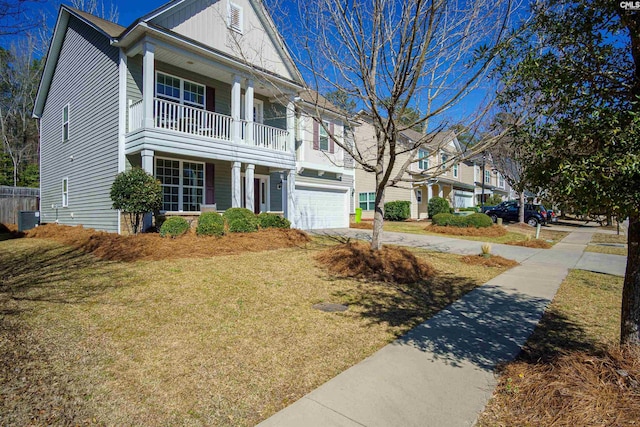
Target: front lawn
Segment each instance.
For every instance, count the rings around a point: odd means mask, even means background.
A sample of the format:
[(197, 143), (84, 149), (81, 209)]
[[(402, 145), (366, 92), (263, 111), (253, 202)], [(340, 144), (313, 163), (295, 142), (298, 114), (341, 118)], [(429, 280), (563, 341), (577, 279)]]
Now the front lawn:
[[(38, 238), (0, 241), (0, 425), (188, 425), (249, 426), (261, 421), (369, 355), (475, 287), (505, 270), (469, 265), (458, 256), (417, 250), (411, 252), (426, 260), (438, 271), (434, 278), (420, 285), (395, 285), (336, 278), (319, 268), (314, 256), (329, 245), (323, 239), (292, 248), (222, 255), (197, 249), (197, 240), (190, 239), (185, 259), (169, 253), (170, 260), (109, 261), (58, 242)], [(343, 303), (350, 307), (345, 313), (328, 313), (311, 308), (319, 302)], [(206, 242), (215, 249), (215, 239)], [(170, 246), (179, 247), (178, 238)], [(96, 254), (102, 253), (84, 244)]]

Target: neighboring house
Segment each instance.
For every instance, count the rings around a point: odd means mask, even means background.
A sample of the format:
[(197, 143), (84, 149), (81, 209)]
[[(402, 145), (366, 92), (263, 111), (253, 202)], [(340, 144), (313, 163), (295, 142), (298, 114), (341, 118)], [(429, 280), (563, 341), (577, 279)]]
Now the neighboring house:
[[(503, 201), (512, 200), (518, 197), (516, 192), (512, 189), (507, 181), (501, 173), (497, 170), (493, 164), (490, 156), (486, 155), (484, 159), (480, 154), (467, 162), (468, 166), (473, 168), (473, 182), (475, 183), (474, 196), (476, 205), (483, 205), (483, 193), (484, 195), (484, 202), (494, 194), (500, 196)], [(483, 171), (483, 163), (484, 165), (484, 174)]]
[[(280, 211), (298, 228), (346, 226), (348, 222), (350, 176), (342, 152), (332, 145), (327, 149), (323, 134), (304, 116), (304, 101), (297, 96), (306, 85), (265, 8), (259, 0), (174, 0), (144, 16), (125, 28), (67, 6), (61, 6), (34, 108), (41, 125), (41, 221), (83, 226), (115, 232), (122, 232), (120, 213), (111, 209), (110, 188), (117, 173), (138, 165), (162, 182), (163, 214), (198, 216), (203, 205), (213, 205), (219, 210), (244, 206), (256, 212)], [(328, 110), (325, 120), (340, 133), (342, 122)], [(328, 206), (335, 216), (327, 218)]]
[[(404, 181), (399, 182), (394, 186), (387, 187), (385, 194), (385, 202), (396, 201), (410, 201), (411, 219), (423, 219), (428, 217), (428, 200), (436, 196), (446, 198), (452, 206), (458, 208), (474, 206), (474, 195), (473, 168), (463, 162), (456, 161), (462, 151), (454, 132), (440, 132), (426, 136), (414, 130), (402, 131), (400, 143), (408, 147), (424, 139), (429, 140), (418, 151), (417, 155), (403, 176)], [(356, 179), (355, 186), (356, 206), (363, 209), (363, 218), (373, 218), (375, 196), (375, 174), (365, 171), (356, 164)], [(355, 130), (355, 140), (361, 153), (372, 162), (376, 156), (376, 144), (373, 126), (363, 121)], [(395, 177), (399, 169), (409, 159), (410, 153), (403, 153), (398, 155), (391, 177)]]

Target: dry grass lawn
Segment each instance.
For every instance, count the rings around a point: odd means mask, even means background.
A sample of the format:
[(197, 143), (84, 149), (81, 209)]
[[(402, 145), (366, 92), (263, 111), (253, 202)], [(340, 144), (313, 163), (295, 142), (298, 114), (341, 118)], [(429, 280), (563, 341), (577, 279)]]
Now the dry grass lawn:
[[(476, 286), (482, 284), (505, 269), (468, 265), (457, 256), (411, 250), (419, 259), (427, 260), (437, 274), (418, 286), (339, 279), (322, 270), (314, 258), (328, 244), (315, 242), (279, 249), (229, 254), (201, 251), (191, 246), (179, 253), (187, 257), (192, 249), (199, 257), (182, 258), (177, 255), (179, 238), (170, 243), (169, 259), (121, 262), (97, 258), (95, 247), (91, 253), (47, 239), (33, 238), (0, 241), (0, 425), (189, 425), (248, 426), (256, 424), (369, 355)], [(345, 313), (326, 313), (311, 308), (318, 302), (343, 303), (350, 307)]]
[(627, 244), (627, 239), (626, 235), (622, 234), (614, 234), (598, 233), (594, 233), (590, 243), (610, 243)]
[(623, 279), (618, 277), (582, 271), (572, 271), (562, 285), (535, 332), (530, 338), (516, 361), (503, 366), (498, 387), (478, 423), (480, 427), (521, 425), (526, 426), (618, 426), (637, 425), (640, 418), (640, 355), (638, 351), (622, 350), (618, 348), (620, 312), (620, 298)]

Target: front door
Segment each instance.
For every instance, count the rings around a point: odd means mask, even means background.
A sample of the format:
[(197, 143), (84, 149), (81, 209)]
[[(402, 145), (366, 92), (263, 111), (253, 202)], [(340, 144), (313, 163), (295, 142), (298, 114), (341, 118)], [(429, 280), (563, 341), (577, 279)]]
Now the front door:
[(254, 178), (254, 206), (252, 207), (246, 206), (246, 187), (244, 174), (242, 174), (241, 187), (242, 207), (244, 207), (253, 210), (257, 214), (261, 212), (268, 212), (268, 202), (269, 198), (268, 191), (268, 178), (265, 176), (261, 176), (257, 178)]

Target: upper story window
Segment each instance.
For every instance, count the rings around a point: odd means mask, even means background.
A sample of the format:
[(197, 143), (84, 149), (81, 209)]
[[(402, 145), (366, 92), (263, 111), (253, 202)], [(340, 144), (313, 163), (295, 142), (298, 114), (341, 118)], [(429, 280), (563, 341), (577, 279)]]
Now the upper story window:
[(429, 154), (427, 150), (420, 149), (418, 152), (418, 159), (419, 157), (418, 165), (419, 169), (424, 170), (430, 169), (429, 168)]
[(501, 175), (503, 174), (498, 173), (498, 181), (500, 189), (505, 187), (505, 181), (503, 176)]
[(228, 7), (229, 10), (228, 23), (229, 28), (239, 33), (243, 33), (243, 12), (241, 7), (236, 4), (229, 2)]
[(159, 72), (156, 72), (156, 95), (160, 98), (199, 108), (205, 108), (205, 86), (197, 83)]
[(491, 172), (489, 170), (485, 170), (484, 182), (487, 184), (490, 184), (491, 182)]
[(446, 164), (449, 158), (449, 157), (447, 154), (443, 153), (441, 155), (441, 167), (444, 171), (446, 168)]
[(329, 122), (323, 121), (323, 125), (319, 125), (319, 146), (320, 150), (325, 151), (329, 151), (329, 136), (327, 130), (330, 126)]
[(64, 142), (68, 141), (69, 137), (69, 104), (68, 104), (63, 107), (62, 118), (62, 141)]
[(459, 173), (459, 166), (458, 164), (454, 164), (452, 169), (453, 171), (453, 177), (457, 178)]

